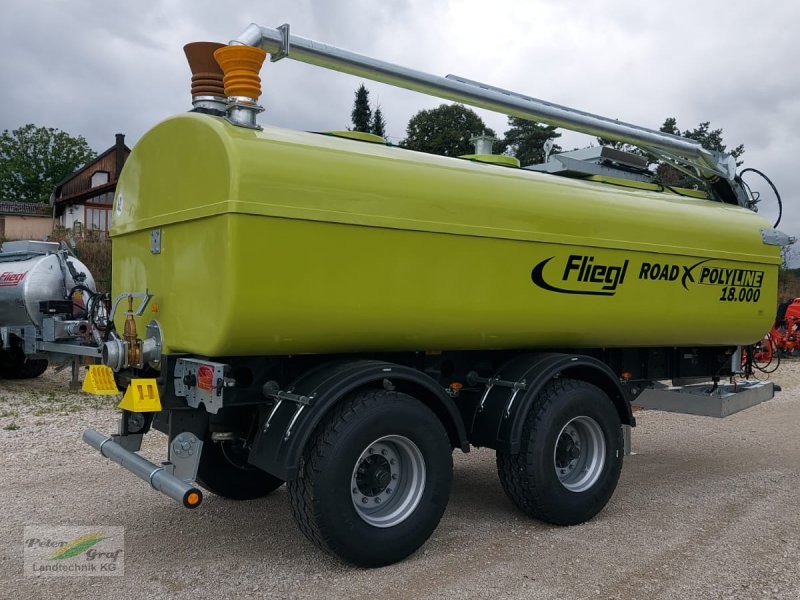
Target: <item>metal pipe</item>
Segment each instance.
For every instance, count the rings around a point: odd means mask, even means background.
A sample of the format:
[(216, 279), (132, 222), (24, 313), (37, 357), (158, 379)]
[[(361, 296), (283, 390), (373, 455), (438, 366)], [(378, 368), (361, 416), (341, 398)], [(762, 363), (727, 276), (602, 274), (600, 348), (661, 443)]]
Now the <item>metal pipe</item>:
[(732, 169), (726, 155), (709, 151), (697, 141), (592, 114), (451, 75), (440, 77), (389, 63), (312, 40), (288, 34), (288, 24), (273, 30), (253, 23), (230, 43), (261, 47), (276, 60), (285, 57), (326, 68), (490, 110), (579, 132), (648, 148), (655, 151), (665, 150), (683, 157), (706, 177), (720, 176), (731, 181), (735, 175), (735, 163)]
[(115, 462), (141, 479), (149, 483), (156, 490), (179, 502), (187, 508), (196, 508), (202, 502), (202, 492), (197, 488), (166, 471), (164, 466), (154, 464), (139, 455), (124, 448), (110, 438), (90, 428), (84, 431), (82, 436), (83, 441), (99, 451), (101, 455)]

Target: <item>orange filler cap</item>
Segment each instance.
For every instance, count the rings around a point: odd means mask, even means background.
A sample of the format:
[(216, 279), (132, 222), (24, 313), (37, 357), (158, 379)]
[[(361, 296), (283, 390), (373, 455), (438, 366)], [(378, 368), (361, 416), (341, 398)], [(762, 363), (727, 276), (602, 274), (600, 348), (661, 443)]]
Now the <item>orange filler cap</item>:
[(224, 74), (224, 89), (226, 96), (231, 97), (251, 99), (254, 103), (261, 94), (261, 83), (259, 72), (266, 56), (266, 52), (262, 49), (243, 45), (232, 45), (223, 47), (214, 51), (214, 56)]

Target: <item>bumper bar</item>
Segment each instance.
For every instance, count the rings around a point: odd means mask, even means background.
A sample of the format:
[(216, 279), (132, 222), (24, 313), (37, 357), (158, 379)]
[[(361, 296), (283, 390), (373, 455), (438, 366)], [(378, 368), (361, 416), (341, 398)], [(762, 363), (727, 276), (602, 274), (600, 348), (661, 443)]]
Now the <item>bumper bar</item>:
[(139, 455), (124, 448), (109, 437), (105, 436), (93, 429), (86, 429), (82, 437), (84, 442), (96, 449), (105, 457), (117, 463), (141, 479), (149, 483), (152, 488), (181, 503), (185, 508), (196, 508), (202, 503), (202, 493), (199, 489), (184, 481), (167, 471), (165, 467), (152, 463)]

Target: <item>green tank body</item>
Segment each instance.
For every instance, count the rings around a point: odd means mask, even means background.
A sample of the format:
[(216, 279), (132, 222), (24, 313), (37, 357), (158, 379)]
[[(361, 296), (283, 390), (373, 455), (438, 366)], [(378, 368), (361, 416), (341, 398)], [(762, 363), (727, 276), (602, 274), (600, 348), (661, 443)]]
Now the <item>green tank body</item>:
[[(161, 323), (165, 353), (185, 352), (207, 356), (268, 355), (370, 351), (731, 345), (754, 343), (771, 327), (775, 309), (780, 249), (761, 240), (770, 224), (750, 210), (716, 201), (429, 155), (353, 140), (267, 127), (260, 131), (235, 126), (206, 114), (186, 114), (163, 121), (140, 139), (125, 165), (113, 206), (113, 292), (148, 290), (154, 297), (139, 326), (154, 318)], [(161, 244), (152, 244), (157, 229)]]

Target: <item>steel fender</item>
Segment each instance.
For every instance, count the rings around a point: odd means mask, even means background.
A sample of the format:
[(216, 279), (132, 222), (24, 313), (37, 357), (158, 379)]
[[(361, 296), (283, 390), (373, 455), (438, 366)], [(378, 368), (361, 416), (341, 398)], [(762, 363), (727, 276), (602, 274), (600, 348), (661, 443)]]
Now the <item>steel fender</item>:
[(473, 423), (471, 439), (474, 444), (487, 446), (513, 453), (519, 452), (523, 425), (531, 405), (542, 388), (554, 377), (572, 378), (592, 383), (604, 391), (614, 404), (623, 424), (634, 425), (635, 421), (632, 414), (628, 393), (617, 375), (604, 363), (592, 357), (584, 355), (555, 353), (545, 353), (520, 356), (510, 361), (497, 372), (495, 377), (507, 381), (525, 381), (527, 387), (511, 401), (513, 390), (507, 387), (494, 386), (487, 396), (482, 410), (477, 409)]
[(312, 433), (330, 410), (339, 400), (360, 388), (377, 385), (391, 386), (418, 399), (430, 407), (443, 423), (453, 446), (468, 452), (469, 444), (465, 427), (460, 414), (452, 399), (433, 378), (415, 369), (387, 362), (371, 360), (337, 361), (321, 365), (302, 375), (289, 388), (292, 393), (309, 397), (311, 402), (301, 409), (301, 405), (287, 401), (282, 402), (266, 427), (272, 407), (265, 407), (260, 416), (258, 429), (249, 458), (250, 463), (284, 480), (292, 479), (297, 475), (302, 454)]

